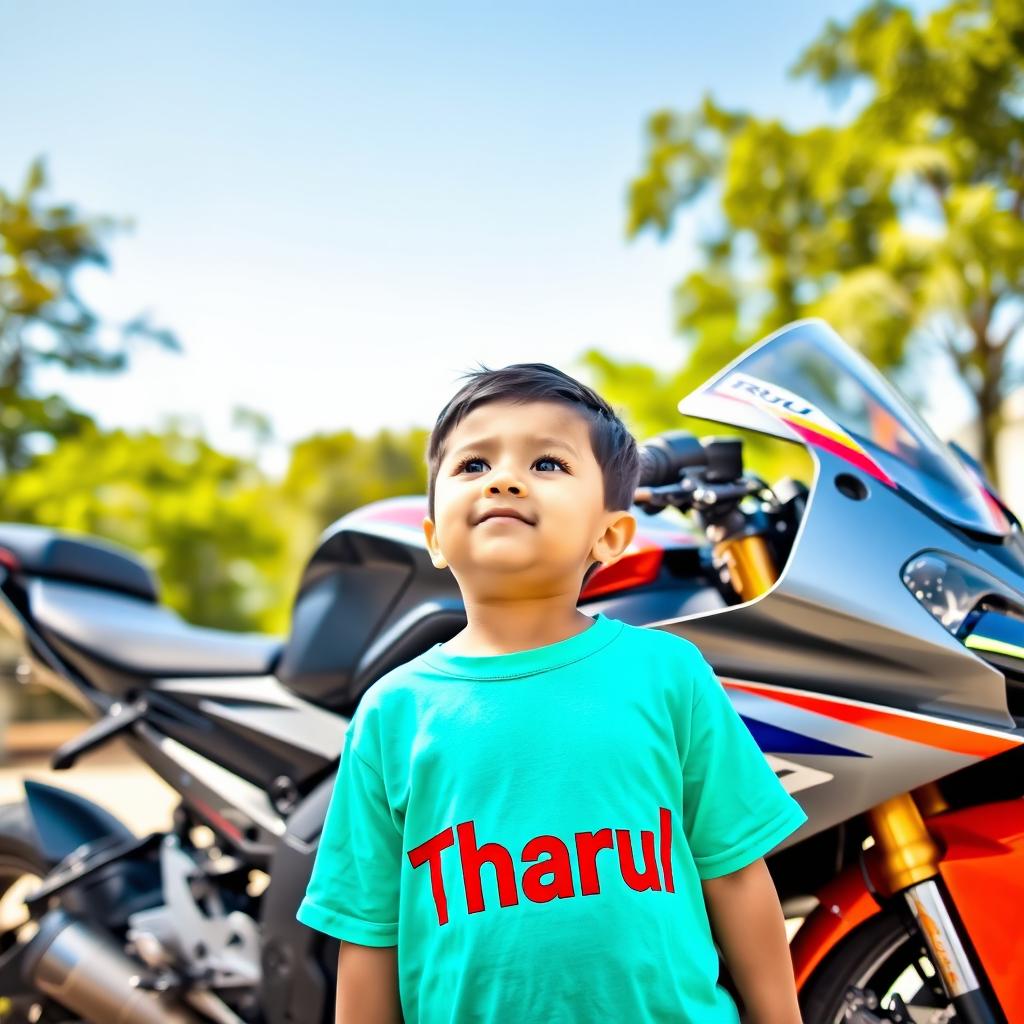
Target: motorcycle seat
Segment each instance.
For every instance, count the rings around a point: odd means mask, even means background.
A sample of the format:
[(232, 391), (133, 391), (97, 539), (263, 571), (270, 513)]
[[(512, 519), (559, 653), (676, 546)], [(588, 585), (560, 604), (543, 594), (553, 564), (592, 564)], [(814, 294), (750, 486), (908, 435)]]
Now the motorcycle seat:
[(203, 627), (186, 622), (173, 609), (123, 594), (65, 581), (37, 578), (29, 581), (28, 594), (32, 615), (42, 631), (82, 652), (129, 673), (153, 677), (211, 675), (269, 675), (285, 643), (282, 638), (264, 634), (234, 632)]
[(83, 581), (129, 593), (154, 602), (158, 599), (155, 578), (149, 569), (129, 549), (108, 541), (86, 535), (79, 536), (41, 525), (0, 522), (0, 546), (15, 555), (22, 571), (29, 574)]

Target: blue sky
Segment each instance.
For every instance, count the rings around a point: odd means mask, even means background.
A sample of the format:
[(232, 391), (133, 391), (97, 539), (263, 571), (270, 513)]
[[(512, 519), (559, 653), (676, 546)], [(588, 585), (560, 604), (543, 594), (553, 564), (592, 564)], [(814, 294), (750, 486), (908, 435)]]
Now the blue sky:
[[(67, 1), (43, 5), (0, 2), (6, 115), (0, 158), (0, 185), (14, 189), (34, 155), (48, 157), (52, 198), (74, 201), (83, 211), (131, 216), (135, 230), (113, 243), (114, 271), (82, 275), (82, 292), (111, 317), (126, 318), (144, 309), (179, 335), (184, 354), (139, 348), (128, 373), (117, 377), (48, 373), (39, 383), (60, 389), (107, 426), (156, 426), (166, 414), (182, 414), (225, 449), (244, 450), (246, 439), (230, 428), (230, 411), (236, 403), (264, 411), (285, 443), (319, 430), (430, 424), (464, 370), (540, 358), (572, 371), (574, 357), (591, 345), (667, 368), (682, 360), (682, 344), (672, 333), (670, 290), (694, 259), (694, 224), (683, 223), (669, 242), (624, 239), (626, 187), (642, 161), (644, 118), (659, 107), (688, 108), (708, 89), (722, 102), (780, 116), (795, 125), (840, 116), (824, 94), (785, 72), (829, 16), (846, 19), (861, 2), (616, 4), (414, 5), (299, 3), (81, 4)], [(281, 468), (281, 450), (266, 455), (267, 468)]]

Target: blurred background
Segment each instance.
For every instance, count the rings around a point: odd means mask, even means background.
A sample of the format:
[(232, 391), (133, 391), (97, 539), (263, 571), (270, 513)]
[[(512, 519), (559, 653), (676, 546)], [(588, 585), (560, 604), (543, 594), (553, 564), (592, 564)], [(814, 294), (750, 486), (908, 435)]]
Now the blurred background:
[[(0, 519), (84, 532), (129, 546), (156, 571), (164, 602), (192, 623), (285, 634), (298, 575), (320, 531), (345, 512), (378, 497), (425, 492), (424, 444), (433, 419), (468, 369), (531, 360), (552, 362), (599, 388), (640, 438), (671, 426), (721, 433), (675, 412), (678, 400), (763, 334), (799, 316), (823, 315), (913, 401), (941, 437), (956, 439), (978, 457), (1010, 506), (1024, 512), (1024, 9), (1017, 0), (867, 4), (844, 0), (755, 4), (725, 0), (712, 4), (361, 5), (0, 3), (6, 115), (0, 149)], [(57, 695), (16, 681), (17, 650), (0, 634), (1, 799), (16, 799), (20, 776), (84, 723)], [(127, 791), (109, 788), (120, 755), (113, 745), (60, 783), (101, 789), (114, 809)], [(789, 447), (749, 437), (749, 461), (762, 476), (808, 475)], [(158, 827), (165, 807), (148, 791), (132, 812), (139, 828)]]

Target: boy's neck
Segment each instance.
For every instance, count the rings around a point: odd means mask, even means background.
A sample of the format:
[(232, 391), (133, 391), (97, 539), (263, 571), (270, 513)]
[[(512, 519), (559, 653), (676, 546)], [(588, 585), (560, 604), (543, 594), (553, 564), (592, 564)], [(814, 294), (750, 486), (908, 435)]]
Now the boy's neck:
[(564, 595), (551, 598), (523, 600), (480, 600), (466, 599), (467, 627), (442, 646), (445, 652), (456, 655), (483, 656), (512, 653), (549, 645), (569, 638), (592, 626), (595, 619), (578, 610), (574, 601), (568, 601)]

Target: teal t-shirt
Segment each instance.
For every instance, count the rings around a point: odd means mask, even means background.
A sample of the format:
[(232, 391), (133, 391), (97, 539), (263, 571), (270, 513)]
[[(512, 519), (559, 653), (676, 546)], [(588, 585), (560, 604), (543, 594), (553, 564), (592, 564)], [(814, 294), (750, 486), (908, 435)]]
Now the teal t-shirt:
[(736, 1004), (718, 981), (718, 964), (700, 881), (738, 870), (768, 852), (808, 819), (800, 806), (783, 788), (697, 646), (666, 631), (635, 627), (599, 614), (586, 630), (549, 646), (493, 656), (454, 655), (437, 645), (374, 683), (351, 718), (315, 864), (297, 920), (343, 940), (371, 946), (398, 945), (399, 994), (406, 1024), (618, 1021), (738, 1024)]

